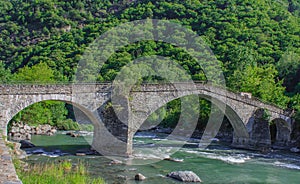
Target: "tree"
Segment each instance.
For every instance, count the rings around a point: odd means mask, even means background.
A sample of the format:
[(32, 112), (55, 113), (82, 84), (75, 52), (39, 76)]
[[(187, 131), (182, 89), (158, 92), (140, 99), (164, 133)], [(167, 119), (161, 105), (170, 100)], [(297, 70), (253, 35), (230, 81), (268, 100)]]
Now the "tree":
[[(56, 101), (44, 101), (32, 105), (26, 108), (17, 114), (13, 119), (13, 121), (21, 121), (27, 123), (31, 125), (46, 124), (54, 125), (55, 126), (66, 120), (66, 116), (68, 112), (65, 107), (65, 103)], [(30, 67), (26, 66), (18, 71), (13, 77), (16, 82), (37, 83), (51, 83), (55, 82), (54, 79), (54, 73), (52, 69), (45, 63), (40, 63)]]
[(288, 52), (286, 52), (278, 62), (276, 65), (280, 79), (282, 79), (284, 80), (284, 84), (287, 88), (287, 91), (293, 93), (297, 93), (297, 84), (299, 84), (300, 82), (300, 55), (297, 54), (297, 53), (290, 51)]
[(0, 83), (8, 83), (11, 79), (11, 74), (9, 70), (5, 69), (4, 65), (1, 61), (0, 64)]
[(52, 69), (45, 63), (40, 63), (31, 67), (25, 66), (25, 67), (20, 69), (14, 76), (14, 80), (18, 82), (23, 82), (42, 83), (53, 83), (54, 81), (54, 73)]
[(277, 71), (274, 65), (268, 65), (260, 67), (248, 65), (244, 70), (236, 70), (233, 75), (229, 79), (230, 86), (236, 90), (236, 91), (249, 92), (254, 96), (262, 99), (267, 102), (271, 102), (278, 105), (285, 108), (288, 102), (288, 97), (284, 95), (285, 88), (282, 85), (282, 81), (275, 81), (275, 77), (277, 76)]

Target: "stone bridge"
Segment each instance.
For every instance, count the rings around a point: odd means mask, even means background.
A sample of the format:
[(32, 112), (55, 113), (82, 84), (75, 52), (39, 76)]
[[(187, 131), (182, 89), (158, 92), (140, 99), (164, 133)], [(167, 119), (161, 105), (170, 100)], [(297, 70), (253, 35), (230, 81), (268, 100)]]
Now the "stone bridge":
[[(234, 130), (233, 145), (246, 148), (253, 148), (263, 145), (271, 145), (271, 137), (268, 122), (272, 122), (277, 126), (277, 131), (274, 144), (281, 146), (288, 144), (290, 140), (292, 121), (290, 114), (275, 106), (261, 102), (260, 100), (252, 98), (243, 94), (234, 93), (222, 88), (205, 83), (142, 84), (134, 86), (125, 94), (114, 92), (121, 89), (116, 89), (112, 83), (100, 83), (96, 84), (66, 84), (30, 85), (26, 84), (14, 85), (0, 85), (0, 127), (5, 136), (7, 133), (7, 126), (10, 120), (21, 110), (35, 103), (47, 100), (55, 100), (65, 102), (71, 104), (76, 107), (75, 114), (78, 121), (84, 121), (87, 119), (93, 123), (94, 127), (94, 134), (92, 146), (102, 154), (109, 155), (129, 155), (133, 154), (132, 141), (134, 135), (146, 119), (150, 115), (158, 109), (172, 100), (191, 95), (197, 95), (212, 102), (229, 120)], [(182, 128), (180, 126), (174, 130), (180, 136), (190, 135), (195, 127)], [(217, 132), (211, 132), (209, 128), (207, 134), (214, 136)], [(265, 116), (264, 111), (268, 111), (268, 116)], [(183, 122), (189, 120), (183, 118)], [(259, 121), (264, 123), (258, 124)], [(187, 110), (186, 114), (190, 114)], [(217, 120), (219, 116), (215, 116)]]

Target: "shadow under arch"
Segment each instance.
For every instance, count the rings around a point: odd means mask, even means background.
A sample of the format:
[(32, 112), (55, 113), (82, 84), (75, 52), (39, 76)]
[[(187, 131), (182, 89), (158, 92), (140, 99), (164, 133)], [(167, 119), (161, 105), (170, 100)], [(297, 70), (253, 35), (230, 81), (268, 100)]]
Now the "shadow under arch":
[[(288, 123), (288, 122), (281, 118), (275, 118), (270, 121), (270, 133), (271, 137), (272, 147), (277, 148), (283, 147), (289, 145), (291, 137), (291, 132), (292, 132), (291, 128)], [(274, 127), (273, 129), (272, 131), (272, 127)]]
[(253, 113), (247, 124), (247, 129), (249, 133), (250, 137), (249, 144), (252, 149), (258, 150), (265, 149), (269, 149), (271, 145), (271, 138), (269, 122), (269, 116), (265, 109), (261, 108), (257, 108)]

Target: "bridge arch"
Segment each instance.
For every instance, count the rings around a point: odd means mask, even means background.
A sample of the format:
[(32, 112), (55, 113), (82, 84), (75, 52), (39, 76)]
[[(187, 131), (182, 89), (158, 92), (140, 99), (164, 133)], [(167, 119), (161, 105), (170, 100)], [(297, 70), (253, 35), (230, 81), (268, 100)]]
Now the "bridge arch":
[[(248, 140), (249, 136), (248, 132), (242, 119), (239, 115), (234, 109), (233, 104), (227, 103), (226, 98), (215, 96), (211, 96), (202, 92), (201, 90), (197, 90), (195, 91), (184, 92), (182, 93), (179, 92), (173, 95), (164, 95), (161, 99), (154, 96), (155, 102), (152, 102), (150, 106), (148, 106), (148, 107), (148, 111), (143, 113), (137, 111), (136, 114), (139, 115), (139, 120), (142, 122), (136, 124), (142, 125), (143, 122), (153, 113), (157, 110), (165, 105), (170, 102), (177, 99), (192, 95), (198, 95), (198, 97), (205, 99), (209, 101), (214, 105), (220, 109), (218, 110), (224, 111), (222, 115), (226, 116), (230, 122), (234, 130), (234, 140), (232, 140), (236, 143), (241, 143), (241, 144)], [(133, 100), (133, 104), (137, 101), (143, 101), (140, 96)], [(149, 96), (143, 98), (145, 101), (145, 99), (149, 99)], [(136, 128), (136, 132), (140, 127), (140, 126)], [(216, 127), (217, 131), (219, 130), (219, 127)], [(147, 104), (145, 103), (138, 103), (141, 104)], [(147, 108), (140, 108), (143, 109), (147, 109)], [(217, 133), (216, 131), (215, 134)]]
[[(14, 104), (10, 106), (7, 110), (6, 115), (5, 126), (5, 130), (7, 131), (7, 128), (8, 124), (15, 115), (26, 108), (32, 105), (40, 102), (49, 101), (58, 101), (73, 105), (75, 107), (81, 111), (86, 117), (91, 117), (91, 113), (87, 108), (80, 104), (74, 101), (70, 96), (64, 95), (59, 95), (55, 94), (57, 95), (49, 95), (35, 96), (31, 96), (27, 98), (23, 99), (21, 99), (15, 98), (17, 99)], [(7, 132), (4, 133), (7, 135)]]
[[(292, 130), (291, 129), (288, 122), (284, 119), (280, 118), (275, 118), (270, 121), (270, 130), (272, 145), (276, 147), (277, 146), (285, 146), (289, 144)], [(272, 129), (273, 126), (273, 131)]]

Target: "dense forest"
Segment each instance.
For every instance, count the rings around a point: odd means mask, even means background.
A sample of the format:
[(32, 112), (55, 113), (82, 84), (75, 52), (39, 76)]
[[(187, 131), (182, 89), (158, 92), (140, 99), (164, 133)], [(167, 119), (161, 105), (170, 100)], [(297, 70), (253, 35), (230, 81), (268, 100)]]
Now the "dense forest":
[[(37, 82), (41, 83), (72, 82), (75, 78), (76, 69), (82, 55), (90, 43), (111, 28), (130, 21), (145, 19), (164, 19), (180, 24), (196, 32), (211, 49), (222, 66), (227, 86), (230, 90), (248, 92), (264, 101), (272, 103), (284, 108), (291, 108), (296, 110), (296, 119), (300, 120), (300, 7), (300, 0), (189, 0), (185, 1), (175, 0), (85, 0), (72, 0), (68, 1), (50, 0), (0, 0), (0, 28), (1, 32), (0, 43), (0, 83), (28, 83)], [(181, 50), (169, 44), (151, 41), (145, 41), (124, 47), (109, 58), (96, 78), (100, 82), (113, 80), (122, 67), (133, 60), (142, 56), (155, 55), (165, 56), (177, 61), (191, 75), (194, 80), (205, 80), (202, 69), (195, 65), (194, 61)], [(68, 112), (69, 107), (60, 102), (44, 102), (31, 106), (16, 116), (15, 120), (36, 123), (50, 123), (55, 125), (64, 121), (70, 116)], [(179, 101), (174, 101), (167, 105), (168, 112), (160, 112), (152, 117), (161, 115), (166, 116), (165, 122), (173, 122), (180, 111)], [(199, 121), (205, 121), (209, 111), (209, 103), (201, 99), (201, 117)], [(157, 81), (159, 78), (152, 77), (143, 80)]]

